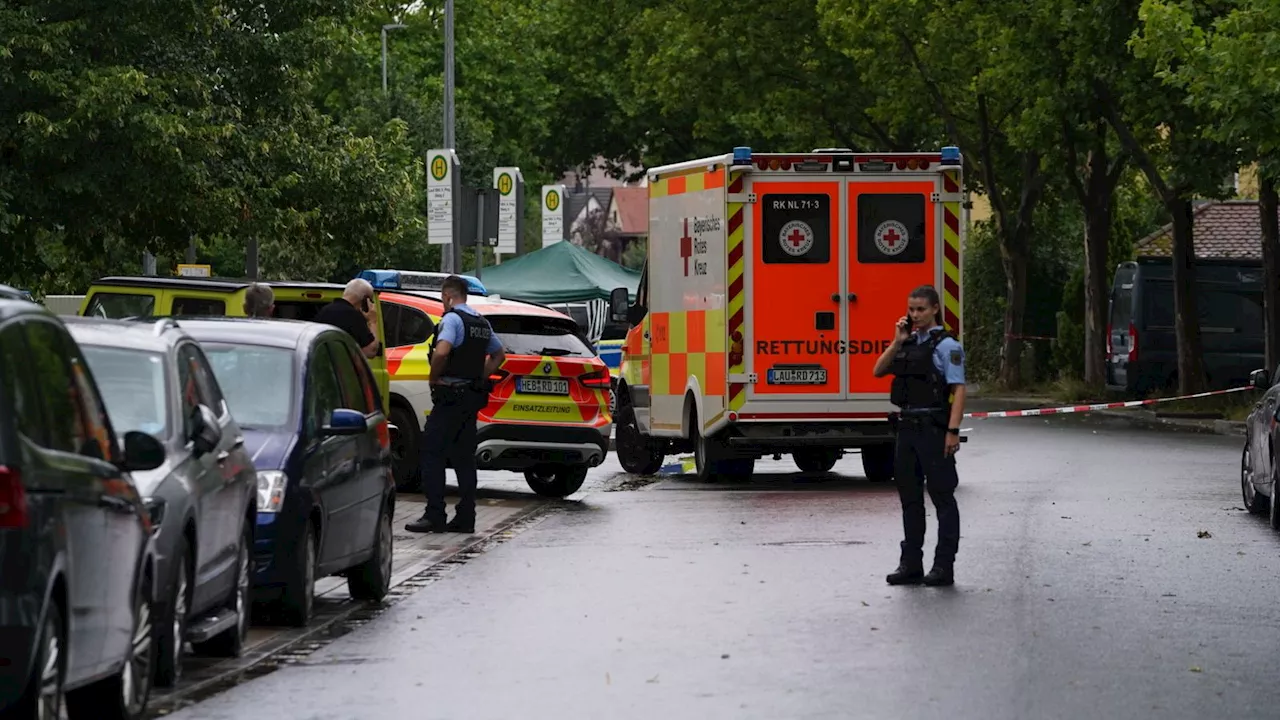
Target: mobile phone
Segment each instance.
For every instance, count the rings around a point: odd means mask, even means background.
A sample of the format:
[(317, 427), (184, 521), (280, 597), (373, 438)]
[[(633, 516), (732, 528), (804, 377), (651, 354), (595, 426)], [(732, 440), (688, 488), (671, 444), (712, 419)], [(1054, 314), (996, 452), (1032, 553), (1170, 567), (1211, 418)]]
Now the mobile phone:
[(366, 313), (370, 311), (371, 305), (370, 298), (366, 297), (362, 299), (362, 310)]

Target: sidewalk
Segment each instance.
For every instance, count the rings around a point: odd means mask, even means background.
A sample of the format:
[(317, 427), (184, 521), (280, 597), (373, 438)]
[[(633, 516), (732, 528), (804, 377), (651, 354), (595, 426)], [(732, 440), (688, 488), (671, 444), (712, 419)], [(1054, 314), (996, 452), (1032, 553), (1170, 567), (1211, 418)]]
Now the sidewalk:
[[(1207, 433), (1234, 436), (1244, 436), (1246, 423), (1219, 419), (1203, 418), (1169, 417), (1159, 411), (1142, 408), (1094, 410), (1088, 414), (1117, 419), (1127, 422), (1136, 427), (1155, 429)], [(994, 411), (1049, 408), (1072, 405), (1047, 396), (1006, 393), (987, 395), (979, 390), (969, 396), (966, 411)]]

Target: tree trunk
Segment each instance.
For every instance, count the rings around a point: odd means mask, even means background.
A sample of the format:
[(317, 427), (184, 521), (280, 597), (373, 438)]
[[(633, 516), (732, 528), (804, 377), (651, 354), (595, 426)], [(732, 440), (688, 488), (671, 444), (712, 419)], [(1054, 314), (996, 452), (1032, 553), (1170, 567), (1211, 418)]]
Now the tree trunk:
[(1082, 203), (1085, 220), (1085, 381), (1089, 386), (1101, 387), (1106, 381), (1106, 353), (1110, 274), (1107, 268), (1113, 208), (1114, 191), (1123, 167), (1123, 159), (1118, 159), (1113, 167), (1109, 165), (1105, 144), (1106, 140), (1105, 124), (1099, 123), (1094, 146), (1089, 153), (1086, 165)]
[(1275, 178), (1269, 174), (1260, 175), (1259, 200), (1262, 240), (1262, 256), (1264, 280), (1264, 323), (1265, 345), (1265, 368), (1272, 373), (1280, 362), (1280, 221), (1277, 216), (1280, 206), (1280, 199)]
[(1178, 359), (1177, 366), (1179, 392), (1185, 394), (1199, 392), (1205, 388), (1205, 374), (1201, 339), (1195, 271), (1193, 228), (1193, 210), (1191, 201), (1185, 198), (1183, 193), (1179, 193), (1172, 201), (1167, 203), (1173, 219), (1172, 264), (1174, 291), (1175, 327)]
[[(1022, 334), (1024, 326), (1029, 262), (1029, 243), (1020, 241), (1023, 237), (1010, 242), (1002, 242), (1002, 262), (1006, 278), (1006, 308), (1004, 320), (1004, 335), (1001, 352), (1000, 381), (1005, 388), (1015, 389), (1021, 385), (1021, 357), (1023, 345)], [(1013, 232), (1021, 236), (1029, 235), (1029, 228), (1019, 228)]]

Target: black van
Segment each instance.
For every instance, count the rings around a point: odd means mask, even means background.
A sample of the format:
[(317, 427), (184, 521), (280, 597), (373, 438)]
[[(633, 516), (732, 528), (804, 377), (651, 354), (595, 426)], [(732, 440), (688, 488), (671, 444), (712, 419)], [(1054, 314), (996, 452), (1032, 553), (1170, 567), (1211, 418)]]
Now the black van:
[[(1108, 338), (1107, 389), (1140, 395), (1177, 386), (1177, 349), (1174, 324), (1174, 301), (1171, 259), (1167, 257), (1144, 257), (1118, 265), (1110, 295)], [(1195, 269), (1196, 289), (1205, 365), (1209, 387), (1217, 389), (1248, 384), (1250, 371), (1263, 366), (1265, 349), (1261, 261), (1253, 260), (1219, 260), (1197, 259)]]

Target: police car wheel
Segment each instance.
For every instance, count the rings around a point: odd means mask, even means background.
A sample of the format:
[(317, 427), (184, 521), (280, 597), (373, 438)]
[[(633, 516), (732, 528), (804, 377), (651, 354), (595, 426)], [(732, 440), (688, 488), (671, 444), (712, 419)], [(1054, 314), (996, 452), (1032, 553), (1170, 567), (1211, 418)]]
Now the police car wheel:
[(894, 477), (894, 444), (883, 444), (864, 447), (861, 451), (864, 472), (869, 482), (891, 482)]
[(397, 492), (413, 492), (419, 489), (418, 439), (421, 433), (413, 412), (398, 406), (393, 406), (390, 415), (390, 421), (401, 430), (392, 446), (393, 474)]
[(535, 468), (525, 472), (526, 481), (529, 486), (536, 494), (546, 497), (563, 498), (578, 491), (584, 483), (589, 469), (582, 466), (546, 466)]

